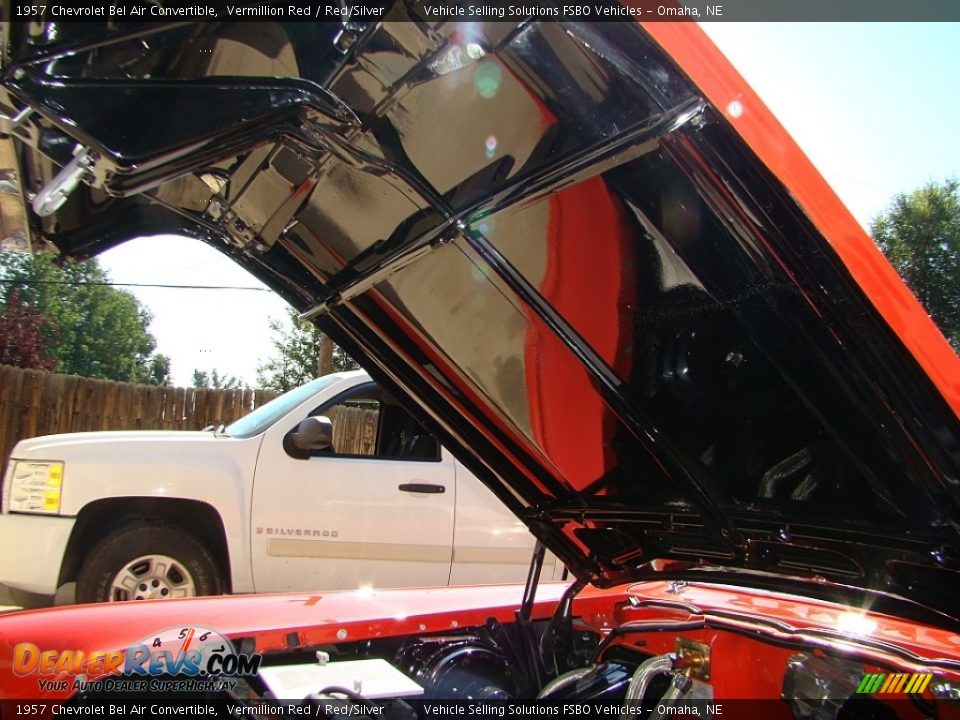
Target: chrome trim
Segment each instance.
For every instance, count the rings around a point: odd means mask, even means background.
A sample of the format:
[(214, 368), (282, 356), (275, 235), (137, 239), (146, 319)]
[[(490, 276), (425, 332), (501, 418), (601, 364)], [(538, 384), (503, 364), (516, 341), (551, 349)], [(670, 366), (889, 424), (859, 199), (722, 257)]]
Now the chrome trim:
[(9, 134), (31, 116), (34, 111), (32, 107), (25, 107), (14, 115), (10, 116), (0, 113), (0, 134)]

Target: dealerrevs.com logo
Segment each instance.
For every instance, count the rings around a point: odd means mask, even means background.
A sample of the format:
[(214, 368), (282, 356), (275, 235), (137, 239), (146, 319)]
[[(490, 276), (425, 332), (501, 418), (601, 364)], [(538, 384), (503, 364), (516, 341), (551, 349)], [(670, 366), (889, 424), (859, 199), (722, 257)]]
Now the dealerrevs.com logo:
[(262, 659), (260, 654), (239, 654), (232, 642), (213, 629), (199, 626), (181, 626), (160, 631), (122, 650), (102, 651), (87, 651), (75, 649), (47, 649), (28, 642), (20, 642), (14, 647), (13, 672), (19, 676), (37, 675), (40, 690), (129, 690), (133, 691), (227, 689), (234, 684), (225, 678), (256, 675)]

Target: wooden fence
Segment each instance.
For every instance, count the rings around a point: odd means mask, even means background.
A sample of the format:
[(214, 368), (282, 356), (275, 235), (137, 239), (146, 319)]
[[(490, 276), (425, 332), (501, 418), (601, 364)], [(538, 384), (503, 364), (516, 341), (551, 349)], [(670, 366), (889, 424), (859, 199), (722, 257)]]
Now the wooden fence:
[(273, 391), (244, 389), (224, 390), (148, 386), (63, 375), (0, 365), (0, 466), (4, 466), (13, 446), (21, 439), (57, 433), (104, 430), (198, 430), (210, 425), (228, 424), (276, 396)]
[(329, 409), (327, 415), (333, 424), (333, 449), (340, 454), (371, 455), (375, 453), (379, 416), (378, 403), (361, 403), (340, 404)]

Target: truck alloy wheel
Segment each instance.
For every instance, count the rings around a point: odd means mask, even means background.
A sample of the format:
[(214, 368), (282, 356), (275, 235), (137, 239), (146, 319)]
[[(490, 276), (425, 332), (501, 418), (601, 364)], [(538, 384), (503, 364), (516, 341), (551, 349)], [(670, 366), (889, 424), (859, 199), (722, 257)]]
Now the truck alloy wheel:
[(183, 564), (171, 557), (164, 555), (146, 555), (130, 561), (112, 580), (109, 588), (110, 600), (130, 600), (163, 599), (183, 597), (192, 597), (196, 595), (196, 587), (192, 576)]
[(181, 528), (157, 523), (145, 523), (123, 527), (107, 536), (94, 547), (81, 566), (77, 580), (77, 601), (83, 603), (95, 602), (179, 598), (222, 593), (222, 583), (213, 556), (198, 540)]

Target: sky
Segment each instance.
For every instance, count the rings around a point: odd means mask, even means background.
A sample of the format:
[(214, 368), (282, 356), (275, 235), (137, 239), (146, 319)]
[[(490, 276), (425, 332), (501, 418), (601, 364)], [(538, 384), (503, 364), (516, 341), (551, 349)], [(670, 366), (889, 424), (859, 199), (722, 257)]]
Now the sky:
[[(887, 208), (895, 194), (960, 175), (960, 94), (956, 91), (960, 70), (960, 24), (892, 23), (744, 23), (714, 22), (701, 25), (779, 119), (863, 226)], [(171, 357), (174, 385), (189, 385), (194, 368), (234, 375), (254, 387), (257, 367), (272, 354), (270, 319), (283, 319), (287, 305), (271, 292), (253, 291), (135, 288), (133, 292), (154, 316), (150, 329), (158, 341), (158, 351)], [(102, 254), (101, 261), (115, 282), (264, 287), (259, 282), (214, 249), (190, 239), (165, 236), (135, 240)]]

